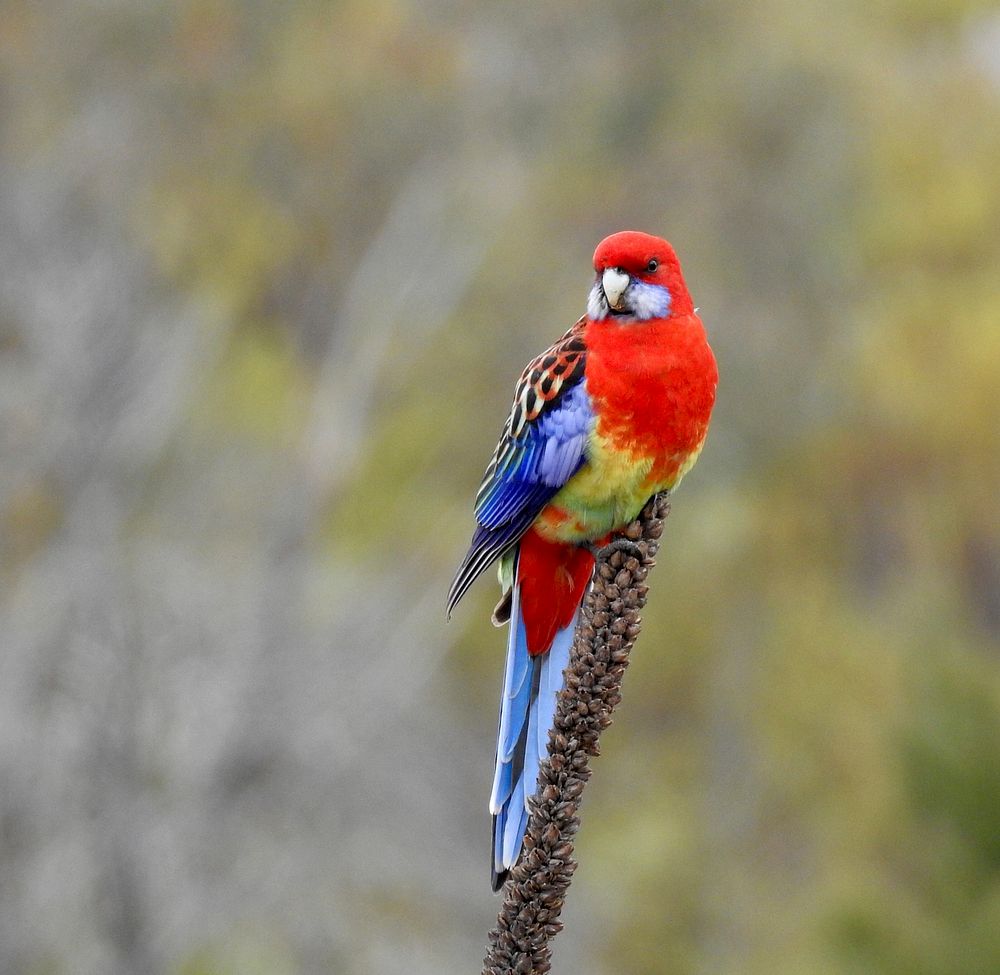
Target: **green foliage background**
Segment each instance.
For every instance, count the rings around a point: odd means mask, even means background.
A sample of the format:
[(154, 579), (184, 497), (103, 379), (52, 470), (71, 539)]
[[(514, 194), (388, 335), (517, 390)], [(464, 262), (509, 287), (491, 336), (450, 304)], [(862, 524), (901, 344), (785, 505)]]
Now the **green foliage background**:
[[(438, 608), (471, 529), (470, 503), (523, 362), (557, 336), (584, 308), (592, 247), (606, 233), (629, 226), (665, 234), (676, 244), (721, 365), (720, 397), (706, 451), (677, 497), (623, 702), (588, 793), (567, 929), (556, 944), (556, 971), (683, 975), (738, 973), (974, 975), (1000, 972), (1000, 14), (984, 2), (791, 2), (455, 4), (383, 0), (267, 4), (215, 1), (171, 4), (10, 4), (0, 22), (3, 164), (10, 186), (67, 185), (53, 240), (106, 241), (144, 269), (143, 300), (194, 315), (199, 354), (169, 380), (175, 421), (143, 462), (107, 474), (129, 492), (121, 544), (130, 555), (183, 550), (224, 593), (243, 566), (306, 559), (290, 590), (253, 606), (261, 632), (279, 634), (269, 671), (250, 658), (233, 673), (311, 672), (297, 649), (296, 626), (319, 635), (338, 673), (364, 678), (382, 632), (349, 614), (360, 591), (370, 620), (413, 630), (412, 651), (369, 683), (402, 688), (383, 708), (404, 710), (425, 789), (391, 785), (401, 763), (394, 731), (367, 741), (353, 771), (384, 807), (340, 857), (341, 828), (299, 808), (296, 789), (328, 772), (277, 749), (277, 777), (249, 780), (250, 809), (268, 808), (259, 828), (282, 850), (285, 827), (309, 841), (288, 850), (282, 891), (252, 906), (213, 868), (226, 910), (196, 918), (168, 909), (184, 886), (161, 890), (134, 937), (152, 952), (126, 947), (81, 904), (73, 922), (96, 948), (82, 960), (58, 924), (22, 940), (9, 972), (166, 971), (179, 973), (473, 971), (495, 904), (487, 894), (485, 805), (503, 638), (487, 624), (494, 589), (481, 583), (446, 628)], [(60, 469), (61, 449), (29, 465), (24, 447), (53, 414), (41, 395), (8, 413), (0, 570), (18, 600), (40, 583), (31, 570), (66, 530), (78, 475)], [(31, 368), (36, 356), (10, 262), (0, 327), (6, 376)], [(252, 707), (274, 743), (297, 698), (264, 695)], [(213, 641), (165, 629), (165, 654), (213, 656)], [(433, 835), (419, 808), (451, 807), (447, 835)], [(5, 831), (8, 858), (48, 841)], [(368, 869), (366, 852), (386, 844), (394, 866)], [(154, 718), (167, 691), (152, 683), (141, 692)], [(256, 834), (241, 819), (242, 857), (252, 857)], [(331, 772), (325, 802), (336, 810), (344, 795)], [(198, 611), (193, 593), (170, 609), (180, 619)], [(175, 771), (137, 791), (180, 788)], [(316, 907), (312, 928), (300, 919), (297, 897)], [(156, 859), (140, 875), (158, 891)]]

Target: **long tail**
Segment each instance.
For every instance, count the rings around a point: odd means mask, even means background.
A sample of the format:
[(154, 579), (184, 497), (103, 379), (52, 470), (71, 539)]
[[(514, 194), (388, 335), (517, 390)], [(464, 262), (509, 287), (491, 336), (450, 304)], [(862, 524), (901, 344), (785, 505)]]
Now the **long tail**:
[(556, 710), (556, 697), (562, 686), (579, 611), (593, 572), (594, 556), (586, 549), (549, 543), (531, 531), (522, 538), (515, 560), (509, 639), (500, 711), (495, 773), (490, 803), (493, 822), (491, 878), (494, 891), (499, 890), (520, 853), (528, 819), (528, 799), (536, 792), (539, 764), (545, 753)]

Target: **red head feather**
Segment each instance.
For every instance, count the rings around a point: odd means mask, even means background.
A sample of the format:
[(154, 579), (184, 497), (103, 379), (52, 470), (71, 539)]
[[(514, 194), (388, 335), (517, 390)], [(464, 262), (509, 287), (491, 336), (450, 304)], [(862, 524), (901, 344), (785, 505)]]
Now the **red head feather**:
[(634, 277), (646, 282), (663, 286), (669, 290), (672, 300), (670, 314), (674, 316), (690, 314), (693, 310), (693, 304), (686, 286), (678, 259), (672, 245), (664, 239), (636, 231), (623, 231), (605, 238), (595, 250), (593, 261), (595, 271), (600, 275), (606, 268), (619, 268)]

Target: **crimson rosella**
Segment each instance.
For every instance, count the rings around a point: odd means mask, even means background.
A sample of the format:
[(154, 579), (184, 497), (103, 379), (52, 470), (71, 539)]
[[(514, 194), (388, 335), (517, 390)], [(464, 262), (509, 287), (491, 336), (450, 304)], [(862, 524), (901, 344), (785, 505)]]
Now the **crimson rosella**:
[(674, 488), (695, 462), (705, 441), (717, 385), (717, 365), (688, 291), (675, 252), (667, 240), (628, 230), (606, 238), (596, 249), (593, 262), (596, 275), (584, 315), (554, 345), (527, 366), (517, 383), (513, 405), (474, 504), (477, 527), (448, 595), (449, 614), (477, 577), (497, 558), (503, 596), (493, 616), (496, 625), (511, 621), (502, 694), (495, 768), (490, 805), (493, 821), (492, 883), (498, 891), (520, 852), (528, 818), (528, 799), (536, 792), (539, 763), (545, 754), (577, 618), (593, 572), (596, 550), (636, 517), (651, 495)]

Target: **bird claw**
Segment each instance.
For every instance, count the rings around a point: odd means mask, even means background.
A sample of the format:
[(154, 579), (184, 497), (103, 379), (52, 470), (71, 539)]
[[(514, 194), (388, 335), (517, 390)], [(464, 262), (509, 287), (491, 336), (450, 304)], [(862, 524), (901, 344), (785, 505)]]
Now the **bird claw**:
[(644, 563), (647, 554), (643, 547), (636, 542), (620, 535), (604, 546), (595, 550), (595, 557), (607, 561), (615, 552), (620, 552), (626, 557), (630, 556), (636, 558), (640, 563)]

